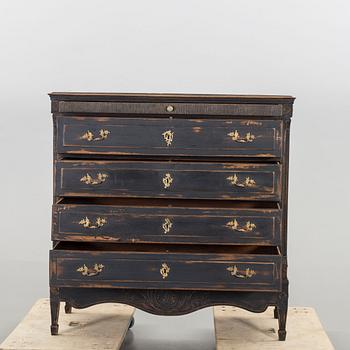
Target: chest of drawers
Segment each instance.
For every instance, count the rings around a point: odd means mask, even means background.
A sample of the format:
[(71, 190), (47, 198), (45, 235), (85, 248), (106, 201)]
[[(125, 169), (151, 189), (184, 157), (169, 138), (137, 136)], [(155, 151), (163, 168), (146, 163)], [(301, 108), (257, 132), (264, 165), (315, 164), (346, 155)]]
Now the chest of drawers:
[(104, 302), (122, 302), (158, 315), (181, 315), (212, 305), (232, 305), (256, 312), (261, 312), (271, 305), (275, 305), (275, 316), (279, 323), (278, 339), (285, 340), (288, 297), (287, 259), (287, 221), (289, 130), (294, 98), (286, 96), (147, 94), (50, 93), (54, 125), (54, 192), (52, 212), (52, 235), (53, 247), (50, 253), (50, 278), (51, 334), (58, 334), (59, 302), (66, 302), (65, 311), (69, 313), (72, 307), (81, 308)]

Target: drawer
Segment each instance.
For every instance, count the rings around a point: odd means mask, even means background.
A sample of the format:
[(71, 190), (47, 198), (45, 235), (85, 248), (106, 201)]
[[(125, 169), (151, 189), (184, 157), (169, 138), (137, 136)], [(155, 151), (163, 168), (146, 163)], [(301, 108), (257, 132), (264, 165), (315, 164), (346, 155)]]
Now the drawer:
[(53, 219), (52, 240), (59, 241), (78, 241), (124, 243), (171, 243), (212, 244), (245, 244), (278, 245), (280, 241), (281, 223), (281, 211), (277, 209), (205, 208), (191, 208), (148, 206), (143, 205), (135, 206), (105, 205), (81, 205), (61, 204), (53, 206)]
[(137, 197), (203, 199), (228, 199), (265, 200), (279, 200), (281, 191), (280, 164), (217, 163), (163, 162), (92, 161), (62, 161), (56, 163), (56, 186), (55, 191), (57, 196), (120, 197)]
[(278, 120), (267, 120), (231, 119), (224, 120), (202, 119), (123, 118), (93, 117), (57, 117), (57, 152), (63, 154), (72, 154), (85, 155), (90, 154), (168, 156), (207, 156), (277, 158), (281, 157), (282, 140), (281, 135), (281, 128), (282, 122)]
[(165, 250), (158, 247), (145, 250), (142, 246), (136, 251), (121, 244), (112, 250), (104, 250), (100, 247), (94, 251), (86, 250), (88, 245), (79, 244), (79, 250), (72, 250), (73, 245), (64, 246), (61, 242), (60, 246), (66, 248), (51, 251), (50, 256), (51, 271), (50, 278), (51, 287), (81, 287), (163, 289), (235, 290), (277, 291), (281, 288), (281, 256), (277, 254), (265, 254), (275, 252), (274, 247), (246, 248), (247, 254), (239, 253), (245, 249), (221, 249), (217, 248), (207, 252), (199, 249), (187, 250), (181, 248), (169, 247)]
[(109, 115), (113, 114), (118, 116), (125, 115), (141, 116), (142, 115), (157, 115), (167, 117), (180, 115), (213, 116), (222, 116), (277, 117), (282, 117), (286, 110), (285, 106), (294, 100), (290, 97), (278, 97), (269, 100), (260, 98), (232, 97), (217, 99), (215, 95), (207, 99), (201, 99), (198, 95), (186, 102), (180, 95), (164, 99), (159, 94), (157, 98), (150, 97), (154, 101), (145, 102), (148, 97), (144, 96), (140, 98), (129, 97), (125, 95), (116, 101), (115, 96), (103, 98), (103, 100), (96, 96), (81, 96), (71, 99), (64, 96), (53, 98), (52, 105), (52, 113), (98, 114)]

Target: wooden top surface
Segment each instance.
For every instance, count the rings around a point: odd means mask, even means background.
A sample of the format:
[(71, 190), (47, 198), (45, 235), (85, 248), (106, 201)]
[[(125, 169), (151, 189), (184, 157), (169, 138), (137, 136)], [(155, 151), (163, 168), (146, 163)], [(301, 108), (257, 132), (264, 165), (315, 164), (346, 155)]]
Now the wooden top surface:
[(287, 336), (286, 341), (278, 341), (278, 320), (274, 319), (273, 314), (273, 308), (269, 307), (266, 312), (255, 314), (235, 307), (227, 306), (216, 306), (214, 309), (214, 315), (216, 335), (216, 350), (235, 350), (239, 349), (250, 350), (298, 350), (302, 349), (315, 350), (335, 350), (321, 324), (317, 315), (314, 309), (307, 307), (290, 307), (288, 311), (287, 328)]
[(193, 102), (216, 103), (247, 103), (288, 104), (293, 103), (295, 98), (293, 96), (285, 95), (252, 95), (230, 94), (191, 94), (169, 93), (124, 93), (90, 92), (52, 92), (48, 94), (52, 100), (73, 101), (93, 101), (138, 102)]
[(60, 322), (60, 330), (58, 336), (51, 336), (49, 329), (50, 321), (50, 304), (48, 299), (39, 299), (26, 316), (19, 324), (16, 328), (0, 346), (0, 350), (97, 350), (119, 350), (127, 333), (129, 324), (134, 313), (135, 309), (130, 306), (119, 304), (105, 304), (97, 305), (81, 310), (73, 309), (73, 314), (65, 314), (64, 309), (64, 303), (61, 303)]

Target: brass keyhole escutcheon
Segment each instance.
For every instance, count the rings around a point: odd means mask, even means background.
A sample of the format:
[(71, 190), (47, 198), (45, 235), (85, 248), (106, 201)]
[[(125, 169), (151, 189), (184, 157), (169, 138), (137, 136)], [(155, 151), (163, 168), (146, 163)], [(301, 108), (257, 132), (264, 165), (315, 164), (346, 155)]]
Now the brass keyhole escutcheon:
[(174, 107), (172, 105), (168, 105), (166, 108), (166, 111), (169, 112), (173, 112), (174, 111)]
[(162, 180), (165, 190), (166, 189), (170, 187), (173, 181), (173, 178), (172, 178), (170, 173), (166, 173)]
[(169, 218), (165, 218), (163, 223), (162, 226), (164, 233), (165, 234), (169, 233), (173, 225), (173, 224)]
[(170, 267), (165, 263), (162, 263), (160, 270), (160, 273), (163, 279), (166, 279), (169, 275), (170, 271)]
[(164, 132), (163, 131), (162, 135), (167, 146), (168, 148), (171, 145), (174, 137), (174, 132), (170, 130), (168, 130)]

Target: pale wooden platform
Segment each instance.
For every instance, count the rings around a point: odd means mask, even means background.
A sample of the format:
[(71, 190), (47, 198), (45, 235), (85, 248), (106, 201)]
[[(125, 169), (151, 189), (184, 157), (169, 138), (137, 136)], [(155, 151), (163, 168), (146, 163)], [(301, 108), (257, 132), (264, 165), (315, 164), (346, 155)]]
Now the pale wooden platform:
[(285, 350), (299, 350), (303, 349), (312, 350), (335, 350), (330, 341), (322, 326), (314, 309), (305, 307), (289, 308), (287, 324), (287, 339), (284, 343), (277, 340), (278, 321), (273, 317), (273, 308), (269, 308), (265, 313), (256, 314), (237, 308), (225, 306), (219, 306), (214, 308), (216, 338), (217, 350), (234, 350), (238, 349), (251, 350), (270, 350), (274, 349)]
[[(126, 305), (118, 304), (103, 304), (80, 310), (73, 309), (73, 313), (66, 315), (64, 311), (64, 304), (62, 303), (59, 323), (60, 325), (59, 336), (50, 336), (50, 321), (49, 300), (41, 299), (33, 307), (24, 319), (0, 346), (0, 350), (115, 350), (119, 349), (128, 330), (129, 324), (134, 313), (134, 308)], [(278, 321), (273, 318), (273, 308), (269, 308), (265, 313), (257, 314), (251, 313), (238, 308), (223, 306), (219, 306), (214, 308), (216, 338), (217, 350), (234, 350), (238, 349), (251, 350), (297, 350), (301, 349), (316, 350), (334, 350), (313, 308), (289, 308), (287, 328), (287, 339), (284, 343), (277, 340)]]
[(0, 350), (93, 350), (114, 350), (119, 349), (128, 330), (129, 324), (134, 313), (134, 308), (126, 305), (118, 304), (103, 304), (80, 310), (73, 309), (73, 314), (64, 314), (64, 303), (61, 304), (59, 323), (60, 327), (58, 336), (50, 336), (50, 311), (48, 299), (40, 299), (35, 304), (25, 318), (0, 346)]

